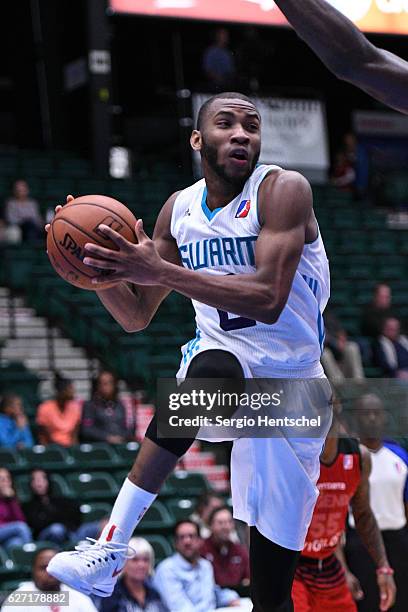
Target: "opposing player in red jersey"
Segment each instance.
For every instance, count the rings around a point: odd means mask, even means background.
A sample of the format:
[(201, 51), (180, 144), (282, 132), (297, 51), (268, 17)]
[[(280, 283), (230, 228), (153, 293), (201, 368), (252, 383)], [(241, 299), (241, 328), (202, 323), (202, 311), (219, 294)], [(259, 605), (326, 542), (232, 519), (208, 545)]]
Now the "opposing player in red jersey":
[[(346, 575), (336, 553), (344, 531), (349, 504), (352, 508), (357, 531), (374, 561), (377, 568), (377, 577), (380, 594), (380, 611), (386, 611), (394, 604), (396, 590), (391, 569), (388, 562), (382, 537), (369, 503), (369, 477), (371, 469), (371, 461), (369, 451), (356, 440), (339, 436), (340, 428), (339, 420), (335, 417), (321, 457), (321, 470), (317, 485), (320, 493), (295, 575), (292, 592), (295, 612), (356, 612), (357, 608), (349, 587), (348, 579), (353, 577)], [(339, 403), (335, 401), (335, 414), (341, 410)]]
[[(348, 82), (362, 89), (374, 98), (391, 107), (404, 113), (408, 113), (408, 62), (396, 55), (386, 50), (378, 48), (371, 43), (346, 16), (331, 5), (342, 4), (331, 0), (274, 0), (297, 33), (313, 50), (326, 66), (340, 79)], [(349, 0), (351, 6), (353, 1)]]

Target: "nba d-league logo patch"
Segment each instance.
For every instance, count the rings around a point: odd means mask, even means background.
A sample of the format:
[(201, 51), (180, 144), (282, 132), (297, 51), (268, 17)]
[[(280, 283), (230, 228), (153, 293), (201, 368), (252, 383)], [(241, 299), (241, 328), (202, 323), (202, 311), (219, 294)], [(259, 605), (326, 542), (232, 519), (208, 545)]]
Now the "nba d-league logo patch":
[(251, 206), (251, 201), (249, 200), (243, 200), (240, 204), (238, 208), (236, 213), (235, 218), (244, 218), (248, 216)]
[(353, 468), (353, 455), (349, 454), (343, 456), (343, 466), (345, 470), (352, 470)]

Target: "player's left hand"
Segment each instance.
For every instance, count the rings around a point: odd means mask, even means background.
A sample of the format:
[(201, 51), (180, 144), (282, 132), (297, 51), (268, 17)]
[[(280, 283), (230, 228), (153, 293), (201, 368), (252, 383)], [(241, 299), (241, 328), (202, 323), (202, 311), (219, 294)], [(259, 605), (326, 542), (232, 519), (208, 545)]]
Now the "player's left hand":
[(142, 285), (159, 285), (165, 262), (160, 256), (153, 242), (144, 231), (143, 223), (140, 218), (135, 225), (135, 233), (139, 243), (133, 244), (111, 228), (102, 224), (98, 228), (113, 241), (119, 250), (112, 250), (90, 243), (85, 244), (86, 256), (82, 262), (89, 266), (106, 271), (105, 275), (96, 276), (92, 282), (103, 290), (104, 284), (114, 281), (125, 281)]
[(381, 612), (384, 612), (390, 609), (393, 605), (395, 601), (396, 593), (396, 586), (392, 575), (383, 574), (379, 574), (377, 577), (377, 582), (380, 594), (380, 608)]

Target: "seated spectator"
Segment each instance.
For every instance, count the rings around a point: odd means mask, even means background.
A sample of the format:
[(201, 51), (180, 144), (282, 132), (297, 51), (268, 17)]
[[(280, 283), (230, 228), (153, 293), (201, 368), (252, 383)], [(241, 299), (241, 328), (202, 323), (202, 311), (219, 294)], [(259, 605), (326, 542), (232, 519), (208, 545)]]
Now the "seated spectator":
[(132, 415), (130, 419), (124, 404), (118, 398), (118, 384), (116, 379), (112, 373), (108, 371), (102, 371), (97, 378), (94, 384), (92, 399), (84, 403), (82, 413), (82, 419), (80, 433), (81, 440), (90, 442), (99, 441), (107, 442), (113, 444), (121, 443), (135, 439), (135, 422)]
[(248, 550), (242, 545), (231, 541), (231, 537), (234, 530), (234, 523), (231, 511), (228, 507), (224, 506), (213, 511), (209, 520), (209, 524), (211, 531), (211, 536), (204, 541), (201, 550), (202, 556), (212, 563), (214, 571), (214, 576), (216, 584), (222, 587), (227, 587), (236, 588), (242, 586), (248, 586), (250, 577), (249, 560)]
[(48, 400), (40, 404), (37, 411), (36, 422), (39, 427), (39, 432), (38, 436), (40, 443), (45, 445), (53, 443), (68, 447), (78, 443), (78, 433), (81, 417), (81, 408), (79, 402), (74, 400), (75, 392), (73, 382), (56, 374), (55, 382), (56, 398)]
[(235, 81), (236, 73), (236, 68), (233, 52), (228, 48), (229, 44), (229, 33), (227, 29), (223, 28), (218, 28), (215, 32), (214, 43), (205, 50), (203, 57), (203, 69), (210, 88), (215, 91), (226, 91), (231, 90)]
[(211, 563), (200, 556), (200, 550), (201, 544), (198, 525), (188, 519), (177, 523), (174, 530), (175, 546), (177, 552), (159, 564), (154, 577), (154, 585), (160, 593), (164, 602), (171, 612), (211, 612), (218, 607), (240, 606), (239, 597), (236, 592), (218, 587), (215, 582), (213, 569)]
[(21, 229), (23, 241), (32, 241), (39, 240), (44, 237), (43, 227), (44, 223), (39, 212), (38, 203), (33, 199), (29, 197), (29, 188), (26, 180), (18, 180), (14, 182), (13, 191), (13, 196), (6, 201), (5, 208), (5, 217), (6, 223), (10, 226), (16, 226)]
[[(382, 401), (377, 395), (370, 393), (363, 396), (356, 401), (355, 411), (358, 433), (362, 442), (370, 451), (372, 467), (369, 478), (370, 492), (370, 505), (382, 534), (389, 563), (395, 572), (394, 577), (397, 589), (396, 602), (392, 608), (393, 612), (406, 612), (408, 608), (408, 532), (407, 528), (408, 508), (408, 452), (394, 442), (383, 440), (387, 422), (387, 415)], [(346, 550), (347, 559), (350, 570), (357, 577), (364, 595), (358, 606), (359, 612), (376, 612), (379, 608), (378, 603), (380, 599), (376, 576), (376, 566), (361, 541), (354, 527), (354, 521), (351, 515), (350, 520), (351, 527), (347, 533)]]
[(344, 151), (339, 151), (336, 155), (331, 178), (331, 181), (334, 186), (343, 191), (354, 193), (355, 191), (356, 172), (354, 166), (350, 161)]
[[(57, 597), (60, 592), (67, 593), (68, 597), (65, 605), (57, 605), (62, 602), (57, 600), (54, 604), (48, 603), (43, 604), (39, 601), (31, 604), (36, 612), (62, 612), (63, 610), (79, 612), (98, 612), (90, 597), (68, 587), (46, 572), (49, 562), (58, 551), (50, 548), (42, 548), (34, 554), (32, 570), (32, 581), (24, 582), (20, 584), (19, 588), (15, 590), (13, 594), (23, 592), (32, 592), (48, 594), (48, 598), (52, 593)], [(0, 612), (15, 612), (16, 603), (9, 603), (11, 604), (4, 603)], [(32, 609), (25, 606), (22, 607), (20, 602), (20, 609)]]
[(0, 403), (0, 446), (19, 449), (23, 448), (32, 447), (34, 443), (33, 439), (26, 415), (25, 416), (22, 400), (19, 395), (11, 394), (5, 394)]
[(326, 374), (329, 380), (333, 380), (340, 381), (346, 378), (361, 380), (365, 378), (360, 349), (357, 343), (349, 340), (346, 332), (342, 327), (336, 316), (332, 312), (328, 311), (325, 316), (325, 323), (326, 335), (324, 348), (321, 360)]
[(383, 324), (382, 333), (378, 339), (375, 349), (375, 356), (378, 366), (382, 368), (385, 376), (396, 378), (408, 379), (408, 338), (401, 334), (401, 328), (400, 321), (396, 318), (386, 318)]
[(213, 492), (207, 492), (200, 496), (197, 502), (194, 513), (190, 517), (192, 521), (198, 524), (201, 538), (205, 539), (211, 537), (211, 531), (208, 522), (213, 511), (224, 506), (224, 501), (219, 495)]
[(30, 488), (32, 496), (30, 500), (23, 505), (23, 511), (35, 539), (49, 541), (59, 545), (70, 540), (75, 541), (83, 540), (87, 537), (97, 538), (101, 531), (100, 521), (91, 522), (80, 525), (81, 521), (80, 507), (77, 501), (64, 497), (55, 496), (52, 492), (52, 486), (45, 471), (41, 469), (34, 469), (31, 473)]
[(0, 468), (0, 545), (7, 548), (13, 546), (23, 545), (32, 541), (32, 536), (30, 528), (28, 526), (15, 492), (10, 472), (5, 468)]
[(362, 335), (370, 337), (374, 339), (378, 337), (381, 333), (383, 325), (385, 319), (391, 317), (397, 317), (396, 313), (392, 306), (392, 295), (391, 288), (385, 283), (380, 283), (375, 286), (372, 302), (363, 308), (361, 320), (361, 329)]
[(151, 581), (154, 565), (154, 552), (149, 542), (142, 538), (132, 538), (129, 542), (130, 549), (135, 552), (135, 556), (127, 561), (122, 574), (116, 586), (112, 595), (108, 598), (102, 599), (99, 608), (99, 612), (136, 612), (148, 611), (149, 612), (168, 612), (168, 609), (163, 602), (157, 590), (153, 588)]

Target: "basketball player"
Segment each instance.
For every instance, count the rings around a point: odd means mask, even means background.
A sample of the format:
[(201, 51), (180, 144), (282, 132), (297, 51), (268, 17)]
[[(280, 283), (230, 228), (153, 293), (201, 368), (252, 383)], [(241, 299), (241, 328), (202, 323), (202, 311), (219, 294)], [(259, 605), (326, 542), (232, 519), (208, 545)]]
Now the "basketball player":
[[(261, 118), (252, 100), (238, 93), (222, 93), (206, 101), (199, 112), (197, 129), (192, 132), (191, 147), (201, 154), (204, 179), (169, 197), (158, 216), (152, 240), (144, 233), (142, 220), (137, 221), (135, 232), (139, 243), (134, 246), (106, 225), (99, 226), (118, 246), (118, 252), (88, 243), (84, 263), (103, 271), (96, 280), (97, 293), (108, 311), (129, 332), (144, 330), (169, 292), (176, 291), (192, 299), (196, 311), (197, 337), (182, 348), (182, 359), (177, 378), (249, 378), (322, 379), (318, 408), (331, 413), (331, 390), (319, 360), (324, 336), (322, 314), (329, 297), (329, 267), (322, 240), (313, 211), (311, 187), (299, 173), (285, 171), (275, 166), (257, 165), (261, 144)], [(250, 553), (252, 598), (256, 612), (293, 611), (291, 596), (292, 579), (318, 494), (316, 486), (323, 438), (297, 439), (282, 437), (256, 439), (242, 438), (233, 442), (231, 475), (234, 516), (250, 525), (251, 537)], [(161, 485), (194, 440), (159, 438), (154, 417), (133, 467), (118, 496), (109, 521), (97, 543), (59, 554), (51, 561), (48, 571), (83, 592), (109, 596), (124, 563), (128, 542), (139, 520), (155, 499)], [(291, 384), (297, 403), (306, 406), (314, 401)], [(121, 284), (104, 290), (104, 283), (114, 280)], [(323, 436), (327, 434), (331, 422), (329, 417)]]
[[(335, 418), (320, 458), (321, 466), (318, 483), (319, 495), (307, 535), (305, 545), (299, 560), (295, 575), (292, 592), (295, 612), (356, 612), (357, 608), (347, 582), (345, 573), (336, 555), (344, 530), (350, 503), (357, 530), (377, 569), (377, 579), (380, 595), (379, 609), (386, 612), (394, 603), (396, 590), (393, 578), (393, 571), (388, 562), (382, 536), (370, 506), (369, 489), (369, 477), (371, 470), (371, 460), (369, 450), (352, 438), (340, 437), (340, 422)], [(341, 410), (339, 402), (334, 402), (336, 417)], [(355, 585), (355, 577), (349, 576)], [(356, 593), (357, 597), (362, 597), (363, 593)]]
[(408, 113), (408, 63), (399, 57), (370, 43), (351, 21), (331, 5), (332, 0), (274, 0), (297, 33), (313, 50), (328, 68), (339, 78), (359, 87), (378, 100), (391, 107), (404, 113)]

